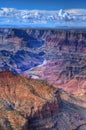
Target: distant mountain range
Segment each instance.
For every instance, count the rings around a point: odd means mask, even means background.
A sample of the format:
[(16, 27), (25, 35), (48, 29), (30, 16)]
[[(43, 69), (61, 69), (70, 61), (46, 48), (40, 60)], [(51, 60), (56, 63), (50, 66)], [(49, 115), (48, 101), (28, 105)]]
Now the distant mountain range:
[(62, 10), (62, 9), (55, 11), (50, 11), (42, 10), (44, 11), (38, 10), (19, 10), (12, 8), (1, 8), (0, 13), (0, 27), (21, 27), (38, 28), (70, 28), (72, 27), (77, 28), (86, 27), (86, 10), (84, 9), (78, 9)]

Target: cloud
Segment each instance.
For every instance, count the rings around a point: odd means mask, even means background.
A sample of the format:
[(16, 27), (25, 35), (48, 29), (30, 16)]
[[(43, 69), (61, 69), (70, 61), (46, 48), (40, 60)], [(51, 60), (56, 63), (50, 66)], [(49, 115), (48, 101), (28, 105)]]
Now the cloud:
[(1, 8), (0, 13), (0, 26), (3, 27), (52, 27), (50, 28), (55, 27), (65, 27), (63, 26), (70, 27), (86, 27), (86, 10), (84, 9), (79, 9), (63, 10), (62, 9), (55, 11), (49, 11), (43, 10), (45, 11), (35, 10), (19, 10), (12, 8)]

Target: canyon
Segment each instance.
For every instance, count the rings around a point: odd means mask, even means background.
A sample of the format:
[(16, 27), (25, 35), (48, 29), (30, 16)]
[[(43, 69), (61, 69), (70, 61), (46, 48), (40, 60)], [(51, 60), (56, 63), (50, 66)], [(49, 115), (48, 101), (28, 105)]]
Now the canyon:
[[(3, 130), (62, 130), (85, 130), (86, 128), (86, 70), (86, 29), (60, 29), (56, 30), (46, 29), (24, 29), (0, 28), (0, 87), (0, 129)], [(16, 123), (16, 118), (18, 120)]]
[(79, 30), (79, 29), (74, 30), (72, 29), (64, 29), (52, 30), (28, 29), (2, 29), (4, 28), (0, 29), (0, 54), (1, 58), (0, 63), (0, 71), (8, 69), (15, 73), (21, 74), (22, 75), (26, 75), (26, 77), (30, 77), (39, 79), (46, 80), (55, 87), (64, 89), (64, 90), (77, 96), (81, 98), (85, 98), (86, 94), (85, 90), (86, 86), (86, 35), (86, 30), (84, 29)]

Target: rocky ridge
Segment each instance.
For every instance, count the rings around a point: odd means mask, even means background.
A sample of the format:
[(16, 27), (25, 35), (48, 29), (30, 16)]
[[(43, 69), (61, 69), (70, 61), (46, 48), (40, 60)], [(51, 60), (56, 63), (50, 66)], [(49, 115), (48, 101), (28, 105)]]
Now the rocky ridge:
[[(13, 130), (28, 130), (33, 128), (31, 127), (30, 129), (31, 124), (33, 123), (30, 123), (36, 120), (38, 122), (39, 128), (40, 130), (40, 120), (45, 120), (43, 125), (43, 129), (48, 128), (53, 126), (46, 126), (49, 125), (45, 121), (49, 119), (52, 123), (52, 117), (56, 115), (57, 115), (60, 110), (60, 102), (61, 102), (59, 94), (55, 91), (57, 91), (56, 89), (51, 87), (46, 83), (43, 81), (36, 80), (30, 79), (25, 78), (17, 75), (12, 74), (10, 71), (6, 71), (4, 72), (0, 72), (0, 122), (1, 130), (5, 129), (8, 130), (12, 129)], [(26, 123), (27, 125), (24, 124)], [(23, 127), (24, 125), (24, 129)]]
[(0, 130), (78, 130), (78, 128), (80, 128), (80, 130), (86, 129), (85, 123), (86, 125), (86, 114), (85, 116), (86, 110), (86, 102), (75, 98), (74, 96), (62, 90), (57, 89), (50, 85), (45, 81), (34, 79), (29, 78), (29, 79), (25, 77), (13, 74), (10, 71), (6, 70), (8, 71), (0, 72)]

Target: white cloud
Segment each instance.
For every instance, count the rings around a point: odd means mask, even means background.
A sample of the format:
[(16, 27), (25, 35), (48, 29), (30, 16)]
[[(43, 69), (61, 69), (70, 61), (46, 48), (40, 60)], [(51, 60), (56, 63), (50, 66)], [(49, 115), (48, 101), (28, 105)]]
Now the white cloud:
[(73, 15), (86, 15), (86, 9), (70, 9), (65, 11), (68, 12)]
[(1, 28), (2, 26), (9, 27), (7, 26), (14, 27), (31, 27), (31, 25), (34, 27), (58, 27), (62, 26), (63, 28), (63, 26), (70, 27), (79, 27), (81, 26), (86, 27), (86, 9), (76, 9), (64, 10), (60, 9), (62, 10), (53, 11), (49, 11), (43, 10), (45, 11), (35, 10), (19, 10), (12, 8), (1, 8), (0, 13), (0, 24)]

